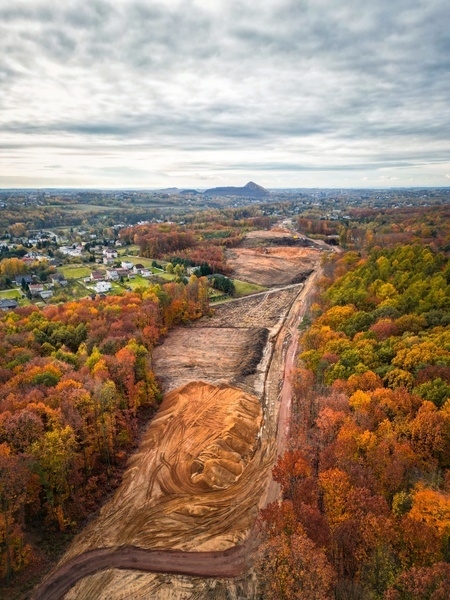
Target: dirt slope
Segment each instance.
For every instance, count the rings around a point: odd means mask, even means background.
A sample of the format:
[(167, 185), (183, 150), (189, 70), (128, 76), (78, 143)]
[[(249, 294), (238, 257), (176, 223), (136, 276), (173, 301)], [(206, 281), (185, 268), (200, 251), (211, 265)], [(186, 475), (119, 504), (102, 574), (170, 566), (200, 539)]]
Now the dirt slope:
[(253, 389), (253, 379), (258, 365), (261, 360), (268, 335), (268, 330), (264, 328), (234, 328), (230, 327), (220, 328), (206, 328), (180, 328), (173, 332), (167, 342), (155, 349), (154, 356), (155, 372), (164, 390), (170, 390), (194, 380), (201, 380), (216, 384), (226, 382), (234, 384), (243, 384), (249, 389)]
[(280, 286), (304, 281), (312, 271), (320, 255), (320, 250), (298, 247), (262, 247), (260, 248), (237, 248), (227, 251), (227, 260), (232, 269), (235, 278), (267, 287)]
[(112, 499), (103, 507), (98, 518), (79, 535), (63, 558), (63, 562), (83, 552), (96, 548), (132, 545), (144, 548), (174, 548), (186, 550), (223, 550), (244, 539), (254, 517), (257, 499), (260, 462), (254, 460), (262, 414), (260, 403), (256, 397), (231, 386), (215, 386), (202, 382), (193, 382), (167, 394), (156, 417), (145, 434), (137, 454), (133, 456), (121, 486)]

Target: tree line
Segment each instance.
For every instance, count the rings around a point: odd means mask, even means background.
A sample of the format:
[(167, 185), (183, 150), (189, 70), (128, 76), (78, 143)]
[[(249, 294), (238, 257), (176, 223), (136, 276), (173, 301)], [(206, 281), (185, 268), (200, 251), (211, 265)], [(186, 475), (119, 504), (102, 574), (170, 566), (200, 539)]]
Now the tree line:
[(187, 285), (171, 283), (128, 294), (48, 306), (41, 310), (31, 305), (2, 316), (0, 324), (0, 576), (9, 580), (12, 575), (45, 558), (36, 541), (49, 532), (73, 532), (81, 521), (99, 506), (106, 494), (117, 485), (128, 454), (138, 440), (139, 420), (150, 415), (156, 410), (160, 395), (152, 368), (152, 350), (174, 325), (195, 319), (208, 312), (208, 284), (206, 279), (192, 276)]
[(265, 598), (358, 600), (367, 598), (391, 600), (442, 599), (450, 597), (450, 263), (446, 254), (421, 244), (383, 248), (374, 244), (364, 256), (352, 251), (334, 256), (325, 263), (321, 291), (311, 308), (312, 324), (302, 332), (300, 362), (294, 374), (293, 419), (289, 449), (279, 460), (273, 472), (282, 489), (282, 502), (271, 505), (262, 513), (262, 526), (267, 536), (258, 561)]

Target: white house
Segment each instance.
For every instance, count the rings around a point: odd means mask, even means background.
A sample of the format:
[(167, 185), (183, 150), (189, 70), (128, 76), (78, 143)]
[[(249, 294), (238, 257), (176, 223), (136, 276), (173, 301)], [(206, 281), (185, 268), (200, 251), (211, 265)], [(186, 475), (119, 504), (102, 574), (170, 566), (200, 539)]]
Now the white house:
[(94, 286), (94, 290), (98, 293), (102, 293), (110, 291), (112, 287), (110, 282), (104, 281), (100, 281)]
[(108, 270), (106, 270), (106, 277), (111, 281), (116, 281), (119, 279), (119, 275), (117, 271), (118, 270), (112, 269)]
[(38, 295), (44, 300), (46, 300), (52, 297), (53, 297), (53, 291), (49, 290), (44, 290)]
[(110, 259), (116, 259), (118, 256), (118, 254), (116, 250), (110, 248), (106, 248), (103, 250), (103, 254), (105, 258)]
[(133, 267), (133, 263), (128, 261), (123, 261), (121, 262), (121, 266), (124, 270), (125, 269), (131, 270)]

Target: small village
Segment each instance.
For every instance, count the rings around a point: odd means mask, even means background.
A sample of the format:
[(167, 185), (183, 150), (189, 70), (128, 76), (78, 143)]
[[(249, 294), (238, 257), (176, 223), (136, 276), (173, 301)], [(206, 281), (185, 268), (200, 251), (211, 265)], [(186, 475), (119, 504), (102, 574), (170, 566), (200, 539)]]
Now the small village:
[[(94, 234), (83, 231), (67, 231), (63, 235), (48, 231), (33, 232), (33, 237), (9, 235), (0, 240), (0, 257), (3, 261), (0, 283), (0, 310), (5, 312), (32, 304), (40, 307), (89, 297), (93, 300), (96, 296), (119, 295), (140, 288), (146, 288), (151, 284), (162, 284), (174, 281), (186, 281), (190, 276), (197, 273), (196, 267), (185, 267), (179, 264), (173, 265), (166, 260), (156, 260), (140, 256), (139, 246), (127, 244), (119, 238), (119, 233), (125, 224), (119, 224), (109, 229), (109, 237), (103, 233)], [(264, 287), (235, 280), (238, 296), (263, 291)], [(214, 288), (212, 280), (210, 286), (210, 300), (214, 302), (229, 299), (230, 295)]]
[(140, 249), (136, 246), (128, 246), (118, 239), (121, 224), (112, 229), (113, 235), (109, 238), (102, 237), (101, 241), (96, 241), (97, 235), (80, 231), (64, 236), (58, 235), (50, 231), (34, 232), (33, 237), (19, 237), (11, 236), (7, 239), (0, 240), (1, 258), (10, 259), (2, 271), (0, 295), (0, 310), (7, 311), (30, 304), (41, 306), (89, 296), (103, 295), (111, 293), (118, 294), (140, 287), (147, 287), (152, 277), (155, 283), (163, 283), (174, 280), (180, 274), (166, 271), (167, 262), (157, 263), (153, 260), (138, 256)]

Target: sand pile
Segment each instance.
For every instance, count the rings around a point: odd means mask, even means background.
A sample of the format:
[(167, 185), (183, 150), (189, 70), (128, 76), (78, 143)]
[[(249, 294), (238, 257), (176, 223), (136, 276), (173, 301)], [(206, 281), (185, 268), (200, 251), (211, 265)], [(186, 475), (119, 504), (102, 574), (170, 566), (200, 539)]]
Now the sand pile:
[(262, 419), (262, 411), (258, 398), (239, 389), (225, 385), (216, 386), (202, 382), (192, 382), (167, 394), (157, 415), (144, 435), (138, 452), (131, 459), (121, 487), (101, 511), (99, 517), (76, 538), (62, 561), (93, 548), (132, 545), (147, 548), (175, 548), (189, 550), (219, 550), (227, 548), (244, 539), (253, 522), (266, 473), (266, 465), (260, 455), (258, 437)]

